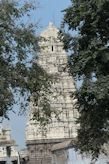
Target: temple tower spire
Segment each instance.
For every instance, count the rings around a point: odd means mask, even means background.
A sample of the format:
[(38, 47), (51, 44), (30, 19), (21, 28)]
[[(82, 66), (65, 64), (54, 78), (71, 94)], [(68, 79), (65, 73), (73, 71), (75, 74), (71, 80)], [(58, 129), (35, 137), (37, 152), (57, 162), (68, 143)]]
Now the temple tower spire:
[[(60, 117), (60, 121), (56, 118), (53, 115), (52, 120), (52, 121), (49, 125), (48, 123), (45, 133), (46, 134), (42, 133), (42, 129), (40, 125), (37, 121), (33, 120), (32, 119), (32, 112), (34, 109), (32, 101), (30, 104), (29, 115), (28, 124), (27, 122), (26, 136), (27, 146), (29, 150), (30, 158), (30, 164), (34, 164), (34, 160), (31, 155), (31, 151), (35, 155), (33, 155), (37, 162), (35, 164), (41, 164), (41, 162), (45, 164), (51, 164), (51, 160), (52, 156), (51, 149), (54, 144), (63, 142), (64, 141), (76, 137), (76, 129), (75, 120), (78, 114), (74, 104), (75, 104), (75, 99), (71, 99), (71, 92), (75, 91), (75, 84), (74, 80), (71, 76), (66, 68), (68, 63), (68, 56), (67, 56), (65, 51), (63, 48), (63, 44), (59, 39), (59, 33), (58, 35), (59, 30), (54, 26), (52, 22), (50, 22), (48, 27), (40, 34), (41, 38), (42, 38), (40, 44), (41, 49), (38, 62), (47, 73), (58, 76), (57, 77), (57, 81), (51, 86), (52, 92), (50, 95), (48, 95), (50, 103), (51, 108), (55, 110), (60, 112), (59, 119)], [(46, 155), (47, 159), (44, 159)], [(37, 108), (39, 108), (38, 105)]]

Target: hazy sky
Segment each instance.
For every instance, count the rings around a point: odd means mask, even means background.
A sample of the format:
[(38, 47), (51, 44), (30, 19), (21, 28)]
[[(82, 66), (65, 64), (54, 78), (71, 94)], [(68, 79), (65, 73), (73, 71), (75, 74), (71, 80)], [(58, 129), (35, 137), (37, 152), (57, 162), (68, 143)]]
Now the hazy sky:
[[(70, 0), (40, 0), (40, 8), (37, 9), (36, 12), (33, 13), (31, 18), (34, 23), (36, 23), (38, 21), (41, 28), (37, 30), (38, 34), (44, 29), (47, 27), (49, 22), (52, 21), (54, 22), (55, 26), (60, 27), (61, 22), (63, 14), (61, 11), (62, 10), (66, 8), (70, 5)], [(10, 114), (10, 121), (4, 120), (3, 125), (4, 128), (7, 124), (11, 126), (12, 132), (12, 138), (16, 140), (17, 144), (19, 145), (18, 150), (24, 148), (25, 146), (25, 129), (27, 118), (27, 116), (18, 116), (14, 114)], [(18, 108), (19, 107), (15, 106), (17, 112), (18, 109)]]

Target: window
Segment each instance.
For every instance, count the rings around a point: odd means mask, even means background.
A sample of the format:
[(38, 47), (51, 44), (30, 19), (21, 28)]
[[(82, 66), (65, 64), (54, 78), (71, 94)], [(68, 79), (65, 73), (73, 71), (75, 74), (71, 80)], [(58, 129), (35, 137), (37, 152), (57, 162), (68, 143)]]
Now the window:
[(53, 45), (52, 47), (52, 52), (53, 50)]

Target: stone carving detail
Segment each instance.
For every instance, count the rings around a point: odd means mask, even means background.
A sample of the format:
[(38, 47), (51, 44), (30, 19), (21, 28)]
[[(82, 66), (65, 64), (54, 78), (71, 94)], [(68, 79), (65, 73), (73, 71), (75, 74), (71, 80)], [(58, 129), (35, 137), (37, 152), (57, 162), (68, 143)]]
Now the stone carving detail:
[(11, 156), (12, 160), (17, 160), (18, 158), (18, 152), (14, 150), (14, 147), (13, 146), (16, 145), (15, 141), (11, 139), (11, 130), (10, 126), (6, 126), (5, 130), (4, 128), (3, 130), (2, 123), (0, 123), (0, 163), (2, 161), (6, 161), (7, 159), (7, 155), (6, 146), (8, 146), (8, 148), (11, 144), (12, 148), (11, 146)]
[(47, 129), (44, 136), (43, 131), (38, 122), (32, 120), (32, 112), (34, 109), (32, 101), (30, 104), (29, 117), (26, 130), (26, 140), (29, 141), (33, 140), (50, 139), (56, 139), (71, 138), (76, 137), (76, 129), (75, 120), (78, 114), (74, 104), (76, 100), (71, 98), (71, 92), (75, 91), (75, 82), (71, 75), (69, 75), (69, 73), (67, 69), (66, 70), (66, 66), (68, 63), (68, 56), (67, 56), (65, 51), (63, 48), (63, 43), (59, 41), (58, 36), (58, 34), (59, 30), (51, 23), (50, 23), (48, 28), (44, 30), (41, 34), (42, 40), (40, 43), (41, 50), (40, 53), (38, 63), (45, 69), (47, 73), (54, 75), (56, 75), (58, 79), (57, 80), (52, 86), (51, 88), (52, 94), (48, 95), (47, 95), (50, 101), (51, 108), (55, 110), (60, 112), (59, 119), (60, 117), (60, 121), (56, 120), (58, 119), (54, 117), (54, 114), (52, 117), (52, 123), (51, 123), (47, 125)]

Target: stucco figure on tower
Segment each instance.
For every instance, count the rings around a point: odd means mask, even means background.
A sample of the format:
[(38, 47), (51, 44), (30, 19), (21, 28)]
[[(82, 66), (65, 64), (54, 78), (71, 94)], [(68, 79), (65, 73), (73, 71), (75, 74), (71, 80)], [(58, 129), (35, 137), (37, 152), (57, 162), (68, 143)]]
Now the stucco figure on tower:
[[(33, 102), (30, 103), (29, 116), (27, 124), (26, 133), (26, 137), (27, 145), (31, 150), (32, 148), (32, 144), (37, 146), (36, 147), (37, 151), (38, 154), (39, 149), (38, 148), (39, 142), (40, 144), (39, 148), (42, 145), (43, 148), (46, 149), (43, 144), (45, 144), (49, 143), (48, 146), (47, 150), (49, 155), (51, 154), (50, 150), (52, 145), (56, 143), (59, 143), (67, 139), (75, 138), (76, 136), (76, 126), (75, 121), (78, 115), (78, 113), (76, 109), (75, 108), (75, 99), (71, 98), (71, 92), (75, 91), (75, 82), (71, 75), (69, 73), (67, 69), (68, 60), (68, 56), (63, 48), (63, 44), (59, 39), (58, 32), (60, 31), (52, 24), (54, 23), (50, 22), (48, 27), (42, 32), (40, 36), (41, 36), (40, 49), (41, 47), (38, 63), (48, 74), (56, 75), (58, 77), (57, 78), (56, 82), (51, 85), (51, 89), (52, 93), (49, 95), (47, 95), (49, 99), (51, 108), (55, 110), (60, 112), (59, 119), (60, 117), (60, 121), (52, 115), (52, 121), (51, 123), (47, 125), (45, 133), (42, 133), (42, 129), (40, 123), (34, 120), (32, 120), (32, 111), (35, 110), (33, 104)], [(35, 108), (39, 108), (38, 106)]]

